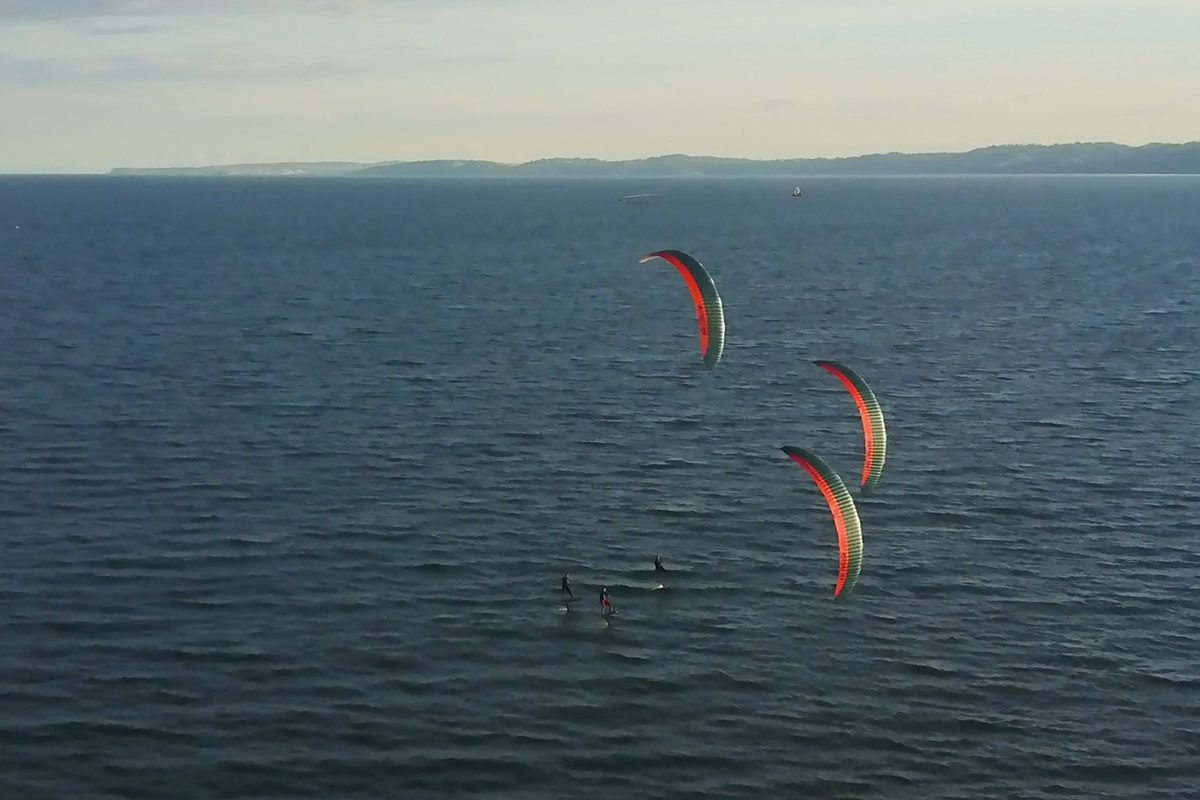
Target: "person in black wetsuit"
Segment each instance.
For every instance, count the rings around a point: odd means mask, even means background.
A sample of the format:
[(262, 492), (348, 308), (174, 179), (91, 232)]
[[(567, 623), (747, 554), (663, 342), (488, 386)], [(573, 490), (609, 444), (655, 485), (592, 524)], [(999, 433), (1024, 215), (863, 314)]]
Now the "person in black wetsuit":
[(656, 573), (661, 574), (667, 572), (663, 564), (662, 558), (660, 555), (656, 555), (654, 562), (655, 569)]
[(572, 591), (570, 587), (569, 578), (569, 574), (564, 574), (561, 580), (561, 594), (564, 604), (568, 598), (573, 601), (575, 599)]

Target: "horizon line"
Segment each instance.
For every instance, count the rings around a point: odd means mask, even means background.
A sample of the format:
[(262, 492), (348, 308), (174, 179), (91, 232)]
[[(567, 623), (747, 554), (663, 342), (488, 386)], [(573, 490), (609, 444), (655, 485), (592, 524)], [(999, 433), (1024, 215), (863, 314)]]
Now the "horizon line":
[[(1184, 142), (1149, 142), (1138, 146), (1109, 141), (1080, 141), (1045, 144), (1030, 143), (1026, 144), (1012, 143), (987, 145), (960, 151), (928, 151), (908, 152), (895, 150), (844, 156), (805, 156), (757, 158), (739, 156), (695, 155), (678, 152), (631, 158), (608, 159), (592, 156), (547, 156), (521, 161), (500, 161), (478, 158), (433, 158), (410, 160), (353, 161), (341, 159), (258, 161), (248, 161), (190, 166), (118, 166), (92, 172), (26, 171), (0, 172), (0, 176), (87, 176), (92, 175), (109, 176), (127, 172), (153, 172), (160, 171), (193, 172), (208, 170), (296, 167), (350, 170), (381, 167), (443, 164), (450, 165), (491, 165), (503, 168), (515, 168), (551, 162), (586, 162), (603, 165), (618, 165), (674, 159), (704, 160), (758, 164), (809, 162), (835, 163), (875, 158), (900, 157), (914, 158), (948, 156), (964, 156), (993, 150), (1014, 149), (1044, 150), (1075, 147), (1110, 147), (1132, 150), (1151, 148), (1179, 148), (1200, 145), (1200, 140)], [(1050, 172), (1025, 174), (1065, 174), (1126, 175), (1135, 173), (1106, 173)], [(879, 177), (900, 176), (896, 173), (882, 173)], [(844, 177), (839, 172), (828, 177)], [(1173, 174), (1188, 175), (1195, 173), (1183, 172)], [(822, 177), (818, 173), (805, 177)], [(969, 173), (977, 176), (990, 173)], [(1144, 173), (1154, 175), (1173, 173)], [(995, 175), (1012, 175), (1001, 172)], [(853, 177), (868, 177), (864, 174)]]
[[(460, 164), (491, 164), (508, 167), (516, 167), (550, 161), (590, 161), (608, 164), (619, 164), (673, 158), (706, 159), (760, 163), (804, 161), (842, 161), (865, 158), (891, 156), (920, 156), (965, 155), (981, 151), (1005, 148), (1049, 148), (1083, 146), (1112, 146), (1133, 149), (1149, 147), (1180, 147), (1200, 144), (1200, 139), (1186, 142), (1155, 141), (1137, 145), (1131, 145), (1110, 141), (1079, 141), (1048, 144), (1028, 143), (1008, 143), (985, 145), (965, 150), (925, 151), (908, 152), (899, 150), (882, 151), (843, 156), (801, 156), (762, 158), (702, 154), (698, 155), (676, 152), (637, 157), (609, 159), (592, 156), (546, 156), (520, 161), (509, 161), (464, 157), (425, 158), (412, 160), (392, 159), (376, 161), (351, 161), (340, 159), (324, 159), (300, 161), (254, 161), (194, 166), (131, 167), (110, 167), (109, 171), (121, 169), (140, 170), (163, 169), (209, 169), (297, 164), (309, 165), (382, 166), (441, 163)], [(76, 173), (81, 174), (107, 174), (103, 173)]]

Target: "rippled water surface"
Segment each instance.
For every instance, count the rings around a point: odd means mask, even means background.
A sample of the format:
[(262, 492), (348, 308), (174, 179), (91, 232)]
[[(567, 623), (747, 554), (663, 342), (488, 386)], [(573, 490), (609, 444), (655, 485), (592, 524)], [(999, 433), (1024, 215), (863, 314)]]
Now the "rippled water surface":
[[(748, 797), (891, 798), (1187, 797), (1200, 782), (1200, 445), (1200, 179), (1183, 178), (809, 180), (799, 201), (778, 182), (493, 183), (3, 178), (0, 189), (0, 796), (7, 798)], [(850, 396), (811, 360), (840, 359), (872, 383), (889, 421), (889, 456), (878, 491), (862, 500), (864, 573), (850, 598), (833, 601), (837, 537), (814, 484), (777, 448), (788, 443), (818, 451), (854, 486), (861, 468), (861, 428)], [(637, 258), (661, 246), (686, 249), (711, 269), (725, 301), (729, 339), (717, 371), (703, 368), (688, 292), (673, 268)], [(599, 587), (607, 586), (619, 613), (608, 625), (598, 614)], [(567, 571), (580, 601), (564, 612), (557, 581)], [(654, 554), (671, 570), (656, 590)]]

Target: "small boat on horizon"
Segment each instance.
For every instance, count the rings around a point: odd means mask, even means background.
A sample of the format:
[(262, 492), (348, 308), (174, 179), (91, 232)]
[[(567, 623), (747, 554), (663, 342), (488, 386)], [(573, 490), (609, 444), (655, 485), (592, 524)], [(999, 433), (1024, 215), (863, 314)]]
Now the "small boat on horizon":
[(792, 196), (795, 197), (799, 197), (803, 196), (803, 192), (798, 185), (794, 190)]

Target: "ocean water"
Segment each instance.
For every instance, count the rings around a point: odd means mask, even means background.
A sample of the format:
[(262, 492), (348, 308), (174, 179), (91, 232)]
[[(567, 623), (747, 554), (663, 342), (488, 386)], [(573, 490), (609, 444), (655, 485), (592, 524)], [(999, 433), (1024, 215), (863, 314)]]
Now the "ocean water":
[[(1184, 798), (1200, 787), (1200, 179), (1177, 177), (811, 179), (797, 201), (787, 181), (518, 183), (0, 178), (0, 798), (690, 798)], [(836, 534), (813, 482), (778, 449), (786, 443), (814, 449), (857, 486), (863, 441), (853, 401), (812, 359), (840, 359), (871, 382), (888, 418), (890, 450), (878, 491), (860, 501), (865, 565), (854, 593), (835, 602)], [(661, 247), (685, 249), (710, 268), (725, 301), (729, 339), (718, 369), (703, 368), (688, 291), (670, 265), (636, 260)], [(580, 600), (564, 612), (557, 584), (566, 572)], [(607, 624), (597, 613), (602, 585), (620, 613)], [(669, 569), (660, 591), (651, 560), (659, 553)]]

